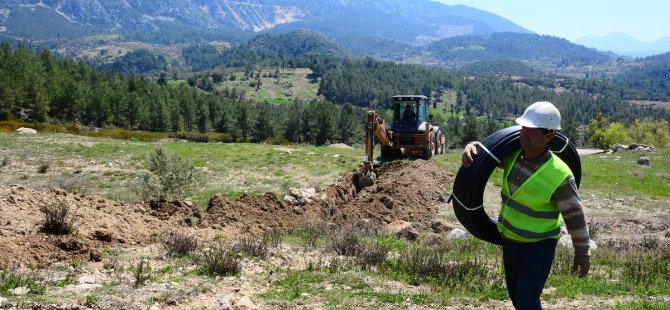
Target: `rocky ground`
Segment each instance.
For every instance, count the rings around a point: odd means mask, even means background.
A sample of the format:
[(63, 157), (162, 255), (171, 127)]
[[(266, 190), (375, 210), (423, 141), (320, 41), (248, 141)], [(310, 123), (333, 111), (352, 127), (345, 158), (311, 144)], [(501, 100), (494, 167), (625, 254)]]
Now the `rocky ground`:
[[(83, 195), (54, 188), (39, 191), (23, 186), (13, 185), (0, 188), (0, 267), (26, 274), (32, 273), (62, 284), (48, 287), (42, 299), (29, 298), (30, 288), (12, 291), (12, 298), (0, 298), (0, 305), (21, 308), (64, 309), (85, 309), (90, 307), (104, 309), (185, 309), (266, 308), (262, 301), (254, 298), (254, 294), (266, 290), (276, 278), (275, 270), (286, 268), (300, 270), (329, 258), (332, 254), (287, 244), (272, 249), (267, 259), (244, 258), (240, 277), (220, 277), (182, 276), (196, 268), (192, 262), (167, 258), (159, 242), (165, 233), (176, 229), (198, 237), (199, 242), (204, 245), (220, 240), (235, 240), (245, 236), (256, 236), (273, 229), (286, 229), (302, 224), (318, 221), (341, 225), (361, 220), (379, 227), (386, 227), (401, 220), (410, 223), (417, 229), (430, 229), (431, 222), (439, 218), (446, 227), (444, 234), (460, 226), (445, 199), (453, 185), (454, 175), (436, 167), (429, 161), (417, 160), (410, 163), (394, 162), (382, 164), (378, 169), (379, 182), (358, 192), (349, 173), (333, 184), (305, 195), (296, 192), (293, 197), (279, 197), (275, 192), (253, 197), (245, 195), (234, 201), (227, 201), (217, 196), (211, 197), (208, 206), (196, 206), (185, 200), (154, 199), (136, 203), (111, 201), (100, 197)], [(636, 239), (652, 236), (666, 245), (668, 238), (670, 211), (666, 208), (640, 208), (639, 206), (668, 202), (648, 201), (622, 197), (600, 197), (585, 195), (590, 224), (598, 234), (597, 242), (617, 242), (623, 238)], [(76, 230), (72, 235), (54, 235), (43, 232), (44, 215), (39, 208), (63, 204), (77, 211)], [(349, 276), (358, 278), (372, 286), (405, 292), (426, 290), (430, 288), (386, 281), (382, 283), (355, 271)], [(135, 289), (133, 271), (142, 262), (147, 262), (157, 277)], [(510, 308), (509, 301), (491, 301), (482, 305), (478, 303), (455, 305), (455, 308)], [(486, 194), (485, 205), (497, 205), (498, 193), (493, 189)], [(318, 297), (308, 298), (305, 307), (321, 308)], [(593, 300), (577, 302), (577, 306), (594, 305)], [(615, 301), (602, 299), (594, 302), (605, 304)], [(354, 308), (375, 306), (356, 304)], [(418, 304), (409, 307), (420, 309)]]

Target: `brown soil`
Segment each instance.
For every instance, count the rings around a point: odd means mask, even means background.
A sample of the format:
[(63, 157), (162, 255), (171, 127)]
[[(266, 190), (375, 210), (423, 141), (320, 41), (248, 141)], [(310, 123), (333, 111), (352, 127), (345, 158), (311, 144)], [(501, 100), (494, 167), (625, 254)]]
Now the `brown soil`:
[[(312, 221), (326, 221), (338, 224), (358, 219), (364, 219), (383, 225), (399, 219), (427, 226), (429, 217), (437, 212), (436, 206), (444, 202), (444, 193), (452, 187), (453, 175), (438, 168), (428, 161), (417, 160), (408, 164), (400, 162), (385, 163), (377, 167), (378, 182), (358, 192), (353, 182), (353, 173), (346, 175), (332, 185), (318, 190), (316, 198), (303, 205), (290, 205), (283, 202), (283, 198), (274, 193), (268, 193), (255, 197), (245, 195), (234, 201), (226, 201), (217, 196), (212, 197), (206, 210), (182, 200), (155, 199), (139, 203), (127, 203), (112, 201), (100, 197), (71, 193), (53, 188), (43, 191), (37, 191), (16, 185), (0, 188), (0, 240), (4, 250), (0, 252), (0, 269), (10, 265), (43, 266), (70, 259), (97, 260), (105, 248), (122, 246), (145, 245), (157, 242), (161, 234), (177, 227), (190, 227), (206, 239), (213, 229), (230, 237), (248, 233), (257, 234), (272, 229), (284, 229)], [(71, 235), (51, 235), (40, 231), (45, 218), (39, 207), (65, 203), (77, 212), (78, 219), (75, 233)]]

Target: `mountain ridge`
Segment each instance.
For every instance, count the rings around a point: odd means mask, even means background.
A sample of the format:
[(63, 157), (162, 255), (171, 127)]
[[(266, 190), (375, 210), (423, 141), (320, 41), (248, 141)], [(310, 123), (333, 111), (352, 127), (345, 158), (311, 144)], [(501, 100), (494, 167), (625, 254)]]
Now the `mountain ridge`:
[[(400, 0), (344, 0), (329, 2), (310, 0), (169, 0), (159, 1), (137, 0), (40, 0), (5, 0), (0, 3), (0, 32), (24, 38), (43, 39), (56, 36), (67, 37), (73, 28), (85, 33), (133, 33), (183, 30), (200, 31), (236, 31), (252, 33), (294, 30), (298, 28), (307, 28), (334, 38), (361, 35), (372, 35), (394, 40), (413, 43), (424, 43), (458, 35), (486, 35), (496, 32), (531, 32), (495, 14), (464, 6), (452, 6), (427, 0), (404, 1)], [(35, 19), (49, 23), (51, 29), (42, 29), (34, 25)], [(82, 33), (74, 33), (75, 38)]]
[(574, 43), (604, 51), (611, 51), (621, 55), (625, 55), (637, 57), (645, 57), (664, 53), (670, 51), (670, 37), (665, 37), (653, 42), (643, 42), (623, 32), (612, 32), (605, 35), (596, 35), (588, 36), (572, 40)]

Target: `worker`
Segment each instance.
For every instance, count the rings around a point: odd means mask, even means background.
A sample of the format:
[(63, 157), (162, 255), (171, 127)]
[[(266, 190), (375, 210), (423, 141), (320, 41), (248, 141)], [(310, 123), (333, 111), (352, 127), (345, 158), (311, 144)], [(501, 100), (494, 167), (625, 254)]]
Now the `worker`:
[(406, 104), (403, 114), (403, 120), (406, 122), (411, 122), (415, 120), (416, 118), (416, 114), (413, 110), (410, 104)]
[[(503, 240), (503, 262), (507, 291), (516, 309), (541, 309), (540, 296), (551, 269), (560, 232), (561, 217), (563, 219), (575, 249), (573, 271), (581, 277), (587, 276), (590, 268), (590, 239), (583, 206), (575, 180), (570, 169), (560, 158), (549, 151), (548, 146), (560, 126), (561, 117), (559, 111), (551, 102), (535, 102), (527, 108), (522, 116), (516, 119), (516, 123), (522, 126), (519, 138), (521, 148), (504, 158), (500, 167), (504, 169), (501, 197), (502, 205), (497, 225)], [(471, 166), (478, 154), (477, 141), (466, 144), (462, 156), (462, 166), (466, 168)]]

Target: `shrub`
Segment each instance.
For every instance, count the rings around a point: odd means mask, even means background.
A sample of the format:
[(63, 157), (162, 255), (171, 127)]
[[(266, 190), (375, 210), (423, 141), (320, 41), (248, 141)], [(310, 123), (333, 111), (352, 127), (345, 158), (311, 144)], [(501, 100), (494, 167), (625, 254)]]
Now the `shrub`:
[(50, 166), (50, 164), (48, 163), (44, 163), (40, 165), (37, 172), (41, 174), (45, 174), (48, 170)]
[(648, 250), (655, 250), (657, 249), (659, 245), (659, 241), (656, 237), (650, 236), (644, 236), (643, 239), (640, 244), (641, 247)]
[(504, 286), (504, 275), (501, 268), (496, 260), (496, 265), (492, 266), (487, 266), (485, 259), (479, 258), (476, 254), (474, 258), (450, 260), (444, 255), (435, 252), (428, 248), (422, 247), (415, 247), (404, 252), (400, 257), (396, 265), (391, 267), (409, 275), (412, 279), (436, 283), (445, 288), (479, 292), (495, 290), (500, 292)]
[(59, 124), (43, 123), (38, 123), (34, 124), (30, 124), (32, 125), (30, 126), (39, 132), (48, 132), (63, 133), (67, 133), (67, 129), (63, 126)]
[(21, 120), (13, 114), (10, 112), (4, 111), (0, 111), (0, 121), (11, 121), (20, 122)]
[(331, 237), (329, 246), (328, 247), (330, 250), (340, 255), (353, 256), (357, 254), (362, 245), (361, 238), (359, 234), (352, 232), (347, 232), (342, 234), (335, 234)]
[(284, 232), (276, 228), (265, 232), (264, 233), (262, 237), (269, 246), (273, 247), (277, 247), (282, 241), (285, 235), (285, 233)]
[(245, 238), (240, 239), (234, 246), (233, 248), (238, 252), (244, 253), (249, 255), (253, 257), (265, 258), (269, 253), (267, 241), (262, 238)]
[(81, 133), (81, 129), (79, 125), (74, 124), (70, 124), (70, 125), (65, 126), (67, 133), (79, 135)]
[(652, 251), (638, 251), (626, 255), (628, 259), (623, 263), (623, 278), (627, 281), (631, 283), (648, 287), (656, 284), (657, 283), (667, 283), (670, 279), (670, 253), (660, 253)]
[(150, 265), (148, 261), (143, 259), (139, 262), (137, 266), (132, 269), (133, 277), (135, 281), (134, 287), (137, 288), (145, 284), (151, 277), (151, 269)]
[(275, 136), (270, 138), (269, 138), (265, 141), (267, 144), (276, 145), (288, 145), (292, 144), (288, 139), (282, 136)]
[(179, 132), (169, 134), (169, 137), (179, 139), (181, 139), (194, 142), (208, 142), (209, 140), (208, 135), (203, 133), (198, 132), (186, 131), (177, 131)]
[(141, 189), (145, 197), (152, 196), (169, 196), (186, 197), (190, 192), (197, 178), (197, 172), (194, 166), (190, 163), (176, 154), (169, 153), (161, 148), (156, 148), (153, 153), (149, 155), (148, 162), (148, 169), (154, 175), (143, 175)]
[(22, 127), (26, 124), (25, 123), (18, 121), (0, 121), (0, 132), (13, 132), (17, 130), (18, 128)]
[(360, 243), (358, 251), (356, 254), (357, 261), (363, 268), (367, 268), (371, 266), (377, 266), (385, 261), (389, 251), (388, 247), (381, 244), (374, 242), (376, 243)]
[(204, 250), (196, 256), (196, 263), (203, 268), (200, 270), (205, 274), (212, 276), (218, 275), (223, 276), (239, 274), (241, 268), (239, 259), (237, 253), (233, 250), (226, 247), (225, 244), (220, 243), (213, 246), (212, 248)]
[(193, 236), (187, 234), (180, 231), (170, 231), (161, 239), (163, 248), (167, 251), (168, 256), (183, 256), (188, 255), (194, 252), (197, 248), (197, 239)]
[(35, 273), (21, 274), (15, 271), (10, 269), (0, 270), (0, 290), (3, 294), (9, 290), (12, 290), (19, 287), (24, 287), (28, 288), (31, 293), (38, 294), (43, 294), (46, 290), (47, 284), (45, 280)]
[(99, 301), (99, 298), (95, 295), (86, 295), (85, 300), (85, 302), (86, 306), (91, 307), (95, 306)]
[(98, 137), (103, 137), (117, 139), (123, 139), (128, 140), (133, 139), (145, 142), (154, 142), (166, 138), (167, 134), (158, 132), (136, 131), (127, 130), (120, 128), (111, 128), (113, 129), (108, 129), (96, 131), (81, 131), (80, 134), (85, 136)]
[(138, 131), (132, 131), (131, 134), (131, 139), (132, 139), (144, 142), (155, 142), (166, 138), (167, 135), (163, 133), (158, 132)]
[(318, 242), (323, 236), (327, 236), (330, 231), (328, 226), (326, 222), (320, 221), (316, 221), (314, 222), (310, 222), (301, 226), (301, 227), (296, 228), (294, 233), (304, 241), (306, 247), (315, 247)]
[(71, 208), (66, 202), (60, 202), (54, 205), (45, 205), (40, 208), (40, 211), (44, 213), (45, 217), (45, 221), (42, 227), (43, 232), (54, 234), (70, 234), (74, 232), (78, 223), (77, 210)]
[(109, 259), (107, 260), (103, 263), (103, 267), (105, 270), (118, 271), (122, 270), (122, 267), (120, 262), (119, 261), (121, 253), (121, 251), (117, 249), (114, 250), (108, 249), (103, 252), (103, 256), (104, 256)]
[(207, 135), (209, 142), (215, 142), (230, 143), (234, 141), (234, 140), (230, 133), (225, 133), (209, 132), (211, 133), (207, 133)]

